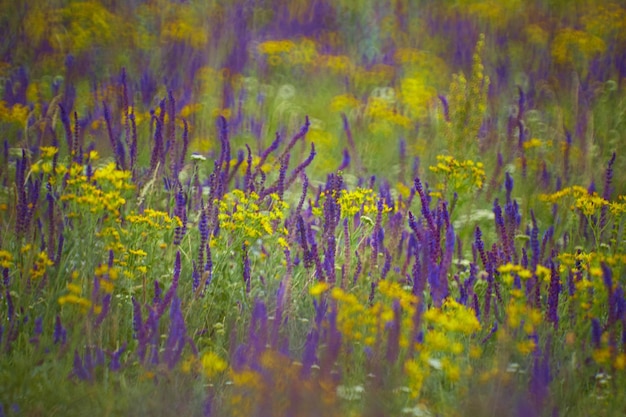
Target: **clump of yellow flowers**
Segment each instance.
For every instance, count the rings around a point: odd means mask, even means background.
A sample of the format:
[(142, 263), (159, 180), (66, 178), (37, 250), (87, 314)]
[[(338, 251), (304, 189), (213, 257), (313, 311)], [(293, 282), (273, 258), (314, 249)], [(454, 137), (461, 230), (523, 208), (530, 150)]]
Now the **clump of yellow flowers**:
[(442, 181), (436, 184), (436, 191), (432, 192), (430, 196), (442, 198), (449, 192), (458, 192), (456, 193), (468, 192), (477, 189), (482, 189), (485, 182), (486, 176), (483, 163), (470, 160), (460, 161), (449, 155), (437, 155), (437, 165), (428, 167), (430, 171), (442, 177)]

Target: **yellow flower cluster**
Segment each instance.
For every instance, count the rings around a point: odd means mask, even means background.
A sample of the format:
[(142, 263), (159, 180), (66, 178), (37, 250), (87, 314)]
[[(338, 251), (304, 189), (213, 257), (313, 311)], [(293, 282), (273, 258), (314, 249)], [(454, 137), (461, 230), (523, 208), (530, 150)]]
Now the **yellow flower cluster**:
[(529, 306), (524, 297), (512, 297), (506, 307), (507, 325), (511, 331), (513, 331), (521, 327), (526, 335), (530, 335), (534, 333), (537, 326), (541, 324), (543, 320), (543, 315), (539, 309)]
[(607, 46), (602, 39), (585, 31), (569, 28), (565, 28), (558, 31), (556, 36), (552, 43), (551, 53), (556, 63), (565, 64), (569, 63), (581, 65), (581, 69), (585, 72), (586, 63), (597, 54), (604, 52)]
[(474, 312), (466, 306), (460, 304), (453, 299), (449, 298), (444, 301), (442, 308), (432, 308), (424, 313), (424, 320), (434, 326), (439, 327), (448, 332), (458, 332), (465, 335), (470, 335), (480, 330), (481, 326)]
[(61, 201), (69, 201), (75, 203), (74, 209), (87, 209), (88, 212), (100, 215), (105, 214), (111, 214), (115, 219), (120, 215), (119, 209), (126, 204), (126, 199), (122, 196), (122, 192), (133, 189), (135, 187), (130, 181), (131, 173), (128, 171), (123, 171), (117, 170), (114, 163), (110, 163), (105, 166), (95, 168), (90, 179), (83, 173), (83, 166), (78, 164), (73, 164), (70, 169), (70, 177), (67, 181), (68, 186), (60, 197)]
[[(374, 190), (363, 188), (357, 188), (351, 191), (342, 190), (338, 199), (338, 201), (341, 207), (341, 218), (350, 218), (362, 210), (362, 215), (369, 216), (377, 214), (377, 205), (378, 197)], [(383, 214), (391, 211), (391, 208), (387, 204), (383, 204)]]
[(266, 57), (268, 64), (275, 66), (283, 64), (295, 65), (316, 66), (319, 60), (316, 43), (313, 40), (306, 38), (297, 41), (297, 42), (285, 39), (281, 40), (270, 40), (260, 43), (257, 47), (257, 51)]
[(485, 45), (485, 37), (481, 33), (474, 52), (471, 77), (468, 82), (463, 73), (454, 74), (449, 91), (449, 122), (443, 123), (444, 134), (448, 141), (450, 148), (454, 150), (460, 150), (462, 144), (466, 146), (469, 140), (476, 139), (487, 109), (487, 94), (490, 82), (489, 76), (485, 75), (481, 55)]
[(333, 112), (346, 112), (351, 110), (356, 109), (360, 106), (361, 102), (354, 95), (350, 94), (341, 94), (333, 97), (330, 104), (330, 107)]
[(204, 375), (207, 379), (211, 379), (225, 371), (228, 367), (227, 362), (214, 352), (210, 351), (203, 354), (201, 359), (201, 363), (202, 369)]
[(433, 369), (442, 372), (446, 379), (452, 382), (457, 382), (463, 374), (469, 374), (472, 370), (468, 362), (468, 358), (476, 355), (476, 348), (468, 345), (469, 337), (479, 331), (481, 327), (479, 322), (472, 310), (458, 303), (452, 299), (448, 298), (444, 302), (441, 308), (431, 308), (423, 314), (424, 325), (429, 329), (425, 332), (423, 344), (415, 346), (419, 352), (419, 358), (407, 360), (404, 365), (405, 374), (407, 378), (410, 391), (412, 397), (418, 397), (426, 379), (433, 373)]
[(62, 306), (67, 304), (71, 305), (75, 305), (79, 307), (84, 314), (91, 308), (92, 302), (87, 298), (82, 296), (83, 290), (82, 283), (78, 283), (79, 275), (77, 271), (74, 271), (71, 276), (71, 282), (67, 284), (66, 288), (68, 293), (58, 298), (58, 303)]
[[(372, 346), (378, 340), (383, 338), (386, 324), (394, 320), (395, 313), (392, 308), (393, 300), (398, 300), (402, 308), (401, 329), (399, 342), (401, 347), (408, 347), (412, 324), (412, 320), (418, 299), (408, 292), (403, 290), (397, 283), (384, 280), (380, 282), (378, 288), (381, 299), (370, 306), (360, 302), (356, 295), (336, 287), (332, 289), (330, 294), (333, 299), (337, 301), (338, 308), (337, 325), (343, 336), (348, 340), (368, 346)], [(316, 292), (318, 288), (313, 288), (311, 292)]]
[(30, 278), (34, 280), (42, 277), (45, 275), (47, 268), (53, 266), (54, 262), (48, 258), (47, 252), (40, 252), (37, 257), (33, 266), (30, 270)]
[(624, 7), (614, 3), (604, 4), (599, 3), (583, 16), (581, 20), (586, 30), (590, 33), (600, 37), (606, 41), (616, 39), (622, 41), (626, 39), (626, 10)]
[(385, 97), (370, 96), (365, 110), (365, 115), (373, 120), (375, 122), (386, 122), (393, 126), (400, 126), (407, 129), (411, 127), (412, 123), (410, 118), (401, 114), (396, 110), (391, 102)]
[(5, 268), (10, 268), (13, 264), (13, 255), (9, 252), (5, 250), (0, 250), (0, 267)]
[(430, 107), (437, 96), (436, 90), (422, 75), (422, 73), (416, 73), (411, 77), (403, 78), (400, 82), (400, 91), (402, 103), (408, 107), (409, 114), (413, 117), (422, 118), (426, 116)]
[(174, 219), (170, 218), (167, 212), (159, 211), (151, 209), (145, 209), (143, 214), (136, 214), (132, 213), (125, 217), (129, 223), (136, 225), (146, 225), (151, 230), (169, 230), (176, 226)]
[(204, 48), (209, 41), (209, 31), (202, 25), (195, 25), (187, 18), (178, 18), (165, 24), (161, 32), (161, 38), (167, 41), (187, 42), (192, 48), (199, 49)]
[(235, 190), (225, 195), (222, 201), (215, 201), (220, 207), (220, 213), (218, 217), (220, 224), (220, 228), (233, 232), (237, 235), (243, 236), (254, 239), (266, 236), (271, 236), (278, 232), (286, 236), (286, 230), (278, 228), (278, 222), (284, 218), (284, 211), (290, 207), (275, 194), (270, 195), (271, 203), (268, 208), (261, 208), (258, 204), (259, 196), (253, 192), (246, 195), (242, 190)]
[(109, 268), (109, 265), (103, 264), (97, 267), (95, 271), (95, 276), (99, 278), (100, 287), (104, 292), (109, 294), (113, 292), (114, 288), (114, 282), (118, 279), (119, 275), (118, 270), (114, 267)]
[(471, 160), (460, 161), (449, 155), (437, 155), (437, 165), (429, 167), (430, 172), (443, 175), (443, 182), (437, 184), (436, 188), (440, 191), (439, 194), (434, 195), (438, 197), (442, 197), (441, 192), (454, 191), (459, 192), (469, 191), (473, 189), (482, 189), (486, 178), (483, 162), (475, 162)]
[(28, 117), (30, 110), (25, 106), (21, 104), (16, 104), (10, 107), (9, 108), (5, 101), (0, 101), (0, 121), (7, 123), (15, 123), (24, 126)]
[(579, 211), (588, 217), (598, 214), (602, 208), (608, 206), (610, 213), (615, 217), (620, 217), (626, 210), (626, 203), (625, 196), (618, 196), (618, 201), (608, 201), (601, 197), (596, 192), (590, 193), (584, 187), (576, 186), (567, 187), (552, 194), (539, 194), (539, 200), (554, 204), (561, 203), (565, 200), (570, 202), (569, 209), (572, 211)]

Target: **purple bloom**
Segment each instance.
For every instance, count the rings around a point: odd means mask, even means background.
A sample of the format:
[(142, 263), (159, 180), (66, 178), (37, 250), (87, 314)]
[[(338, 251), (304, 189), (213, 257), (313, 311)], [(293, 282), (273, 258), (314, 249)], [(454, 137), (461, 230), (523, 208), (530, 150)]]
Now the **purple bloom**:
[(65, 344), (67, 339), (67, 333), (66, 329), (62, 326), (60, 317), (58, 314), (55, 319), (55, 323), (53, 335), (54, 344), (59, 344), (57, 343)]
[(100, 313), (99, 313), (94, 322), (94, 328), (96, 328), (100, 326), (100, 325), (103, 321), (110, 310), (111, 298), (111, 294), (106, 294), (103, 299)]
[(185, 343), (186, 329), (183, 315), (181, 309), (181, 301), (176, 295), (172, 301), (170, 309), (170, 326), (168, 335), (165, 346), (164, 356), (164, 360), (170, 370), (172, 369), (180, 359)]
[(126, 349), (127, 343), (125, 342), (121, 347), (112, 353), (111, 358), (110, 364), (109, 366), (111, 371), (119, 371), (121, 368), (120, 360), (121, 356), (124, 352)]
[(295, 180), (297, 176), (304, 172), (304, 171), (312, 162), (316, 155), (315, 147), (313, 142), (311, 142), (311, 150), (309, 155), (306, 160), (299, 165), (291, 172), (289, 180), (286, 183), (285, 188), (289, 188)]
[(444, 118), (446, 122), (450, 122), (449, 111), (449, 105), (447, 100), (444, 95), (439, 95), (438, 97), (440, 100), (443, 108), (443, 112)]
[(304, 347), (302, 359), (302, 365), (301, 374), (302, 378), (306, 379), (310, 376), (311, 367), (318, 362), (317, 356), (316, 354), (319, 337), (319, 332), (315, 329), (311, 329), (307, 336), (306, 341)]
[(341, 164), (337, 170), (340, 171), (342, 171), (346, 169), (350, 164), (350, 154), (348, 151), (348, 149), (344, 149), (343, 152), (343, 159)]
[(134, 337), (140, 341), (143, 337), (143, 329), (141, 307), (139, 303), (135, 297), (132, 297), (133, 311), (133, 325)]
[(557, 267), (554, 262), (550, 259), (550, 266), (551, 274), (549, 290), (548, 299), (548, 320), (554, 324), (554, 328), (557, 329), (558, 327), (558, 309), (560, 286), (560, 280)]
[(161, 302), (162, 292), (160, 284), (158, 280), (154, 280), (154, 289), (153, 306), (156, 306)]
[(422, 206), (422, 214), (427, 223), (430, 230), (434, 233), (436, 232), (436, 228), (434, 220), (431, 212), (429, 208), (429, 200), (424, 190), (421, 182), (417, 176), (414, 181), (416, 191), (419, 194)]
[(75, 350), (74, 353), (73, 369), (71, 375), (72, 375), (80, 379), (86, 381), (91, 380), (92, 377), (88, 369), (88, 367), (83, 364), (83, 360), (80, 356), (77, 350)]
[(599, 349), (601, 344), (602, 330), (599, 320), (596, 318), (592, 318), (591, 323), (592, 327), (591, 332), (592, 330), (592, 343), (595, 349)]
[(174, 297), (176, 293), (179, 281), (181, 270), (181, 258), (180, 251), (177, 251), (174, 268), (172, 283), (170, 287), (164, 297), (163, 301), (158, 305), (157, 312), (158, 318), (162, 315)]
[(243, 279), (246, 286), (246, 292), (249, 293), (251, 289), (251, 281), (250, 260), (248, 254), (248, 250), (246, 244), (244, 243), (242, 250), (243, 275)]
[(130, 156), (130, 168), (133, 174), (133, 180), (135, 175), (135, 167), (137, 160), (137, 136), (136, 119), (134, 113), (130, 113), (128, 117), (130, 122), (131, 130)]
[(181, 186), (179, 184), (178, 189), (175, 198), (175, 202), (174, 215), (180, 219), (181, 224), (176, 226), (175, 230), (174, 239), (174, 245), (179, 245), (186, 233), (187, 229), (187, 206), (186, 197)]
[(399, 352), (399, 339), (401, 327), (401, 308), (400, 303), (397, 299), (393, 301), (393, 310), (394, 314), (393, 321), (386, 324), (388, 331), (387, 345), (386, 358), (389, 364), (393, 364), (397, 360)]

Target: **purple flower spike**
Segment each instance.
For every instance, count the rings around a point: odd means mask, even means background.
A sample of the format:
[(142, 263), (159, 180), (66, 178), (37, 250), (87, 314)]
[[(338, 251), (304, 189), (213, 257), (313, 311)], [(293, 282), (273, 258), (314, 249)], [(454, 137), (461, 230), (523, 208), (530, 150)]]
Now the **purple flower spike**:
[(249, 293), (251, 289), (251, 281), (250, 260), (248, 254), (248, 250), (246, 244), (245, 246), (245, 242), (242, 249), (243, 255), (242, 254), (243, 270), (243, 279), (246, 286), (246, 292)]
[(110, 370), (115, 372), (120, 370), (121, 368), (120, 360), (121, 356), (124, 352), (126, 349), (127, 343), (125, 342), (121, 347), (112, 353), (111, 358), (110, 364), (109, 366)]
[(173, 369), (179, 360), (182, 354), (182, 351), (185, 345), (186, 328), (185, 327), (184, 318), (181, 309), (181, 302), (178, 297), (174, 297), (171, 304), (170, 311), (170, 327), (165, 347), (164, 356), (164, 360), (169, 369)]
[(440, 100), (443, 108), (443, 112), (444, 118), (446, 122), (450, 122), (449, 111), (449, 105), (447, 100), (444, 95), (439, 95), (438, 97)]
[(181, 258), (180, 251), (177, 251), (174, 268), (173, 278), (170, 287), (165, 295), (163, 299), (159, 304), (157, 310), (157, 316), (161, 317), (165, 310), (169, 305), (174, 297), (176, 293), (178, 285), (181, 272)]
[(176, 226), (175, 230), (174, 239), (174, 245), (179, 245), (186, 233), (187, 229), (187, 203), (185, 194), (181, 186), (179, 184), (178, 190), (176, 194), (175, 201), (174, 215), (179, 219), (181, 224)]
[(350, 154), (348, 151), (348, 149), (344, 149), (343, 152), (343, 159), (341, 164), (338, 169), (338, 171), (342, 171), (344, 170), (349, 166), (350, 162)]
[(429, 202), (428, 197), (425, 192), (419, 177), (416, 177), (414, 181), (416, 191), (419, 194), (422, 206), (422, 214), (427, 223), (429, 228), (432, 233), (436, 233), (436, 226), (431, 212), (429, 208)]
[(549, 289), (548, 302), (548, 320), (554, 324), (554, 328), (557, 329), (559, 320), (557, 308), (558, 309), (560, 286), (560, 280), (558, 271), (557, 267), (551, 259), (550, 264), (551, 276)]
[(53, 336), (54, 344), (65, 344), (67, 339), (67, 333), (66, 329), (62, 326), (60, 317), (58, 314), (55, 319), (55, 323)]
[(595, 349), (599, 349), (601, 344), (602, 330), (599, 320), (597, 318), (593, 318), (591, 322), (592, 326), (591, 333), (592, 331), (592, 343)]

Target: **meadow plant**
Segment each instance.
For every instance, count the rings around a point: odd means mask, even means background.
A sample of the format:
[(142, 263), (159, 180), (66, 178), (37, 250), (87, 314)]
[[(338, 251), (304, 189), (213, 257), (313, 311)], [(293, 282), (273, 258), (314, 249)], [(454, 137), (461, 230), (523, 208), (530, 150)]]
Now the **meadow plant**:
[(534, 2), (474, 0), (445, 4), (430, 1), (268, 2), (251, 6), (247, 1), (28, 2), (18, 5), (1, 4), (0, 84), (0, 272), (0, 415), (116, 415), (269, 416), (494, 415), (545, 416), (624, 415), (626, 374), (625, 239), (626, 186), (620, 175), (626, 164), (618, 146), (624, 139), (625, 7), (613, 2)]

